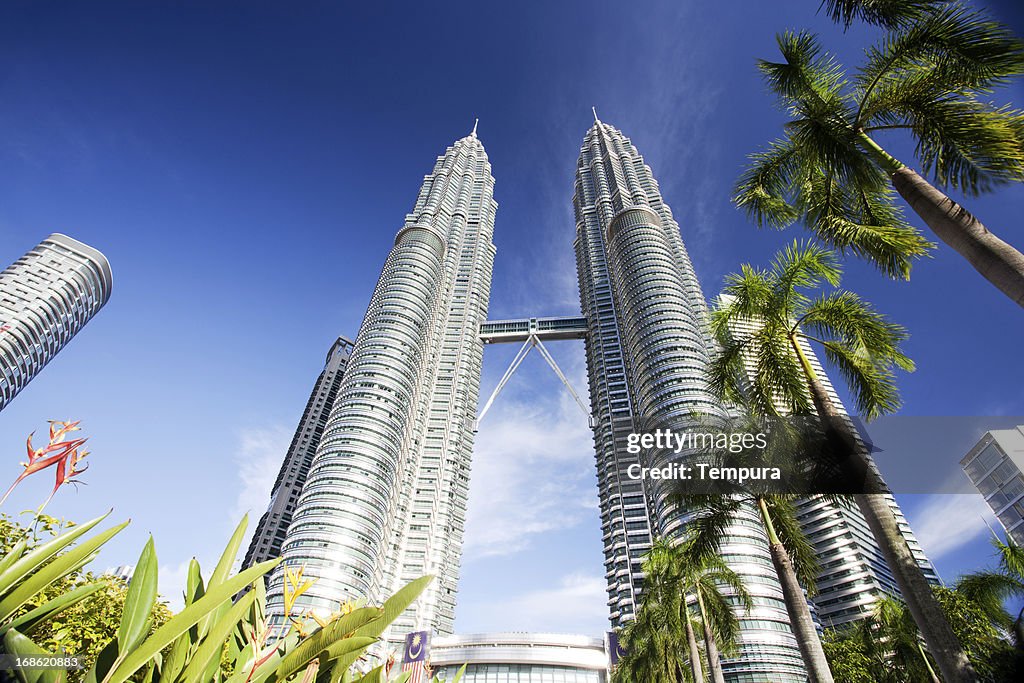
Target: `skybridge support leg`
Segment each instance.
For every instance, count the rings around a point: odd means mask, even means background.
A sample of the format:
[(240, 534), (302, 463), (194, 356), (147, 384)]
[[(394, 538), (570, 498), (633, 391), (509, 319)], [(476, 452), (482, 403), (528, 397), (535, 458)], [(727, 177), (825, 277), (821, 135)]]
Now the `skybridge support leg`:
[(588, 408), (539, 338), (535, 334), (531, 334), (520, 348), (513, 360), (476, 418), (473, 429), (478, 429), (481, 421), (490, 409), (498, 395), (506, 385), (531, 350), (536, 347), (544, 359), (567, 389), (588, 420), (589, 427), (593, 428), (593, 418)]

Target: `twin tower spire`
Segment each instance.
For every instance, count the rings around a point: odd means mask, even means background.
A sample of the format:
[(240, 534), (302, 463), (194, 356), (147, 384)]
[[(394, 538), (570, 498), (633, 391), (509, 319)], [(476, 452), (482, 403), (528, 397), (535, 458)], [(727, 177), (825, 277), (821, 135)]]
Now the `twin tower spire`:
[[(465, 138), (452, 144), (435, 162), (386, 259), (315, 450), (298, 493), (282, 547), (283, 566), (303, 569), (316, 583), (297, 600), (296, 611), (335, 612), (340, 604), (365, 600), (378, 604), (410, 580), (429, 574), (437, 576), (419, 601), (396, 620), (384, 638), (395, 645), (412, 630), (452, 635), (467, 504), (483, 351), (480, 329), (486, 318), (494, 257), (494, 180), (483, 144), (465, 144)], [(575, 177), (576, 256), (581, 306), (588, 328), (586, 342), (610, 620), (618, 627), (634, 618), (642, 586), (641, 562), (655, 536), (677, 532), (684, 520), (666, 514), (659, 496), (625, 474), (631, 462), (624, 441), (630, 425), (651, 417), (722, 412), (701, 379), (712, 348), (706, 330), (706, 305), (677, 224), (649, 168), (628, 137), (604, 123), (586, 132)], [(797, 680), (804, 672), (770, 563), (765, 539), (743, 526), (726, 549), (764, 605), (745, 633), (737, 672), (759, 670), (767, 657)], [(270, 613), (283, 617), (283, 573), (279, 567), (267, 586)], [(478, 119), (469, 137), (476, 141)]]

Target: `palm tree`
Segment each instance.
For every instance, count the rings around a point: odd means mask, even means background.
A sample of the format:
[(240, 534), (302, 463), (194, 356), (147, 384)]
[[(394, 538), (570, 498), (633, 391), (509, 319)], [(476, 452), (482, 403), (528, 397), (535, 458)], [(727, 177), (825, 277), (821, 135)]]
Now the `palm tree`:
[(686, 649), (675, 628), (679, 615), (675, 600), (670, 599), (668, 604), (653, 597), (645, 601), (635, 620), (627, 626), (623, 635), (626, 652), (615, 668), (613, 680), (617, 683), (642, 683), (650, 681), (669, 683), (683, 683), (688, 680), (683, 670), (687, 660), (681, 658)]
[(919, 632), (904, 604), (890, 597), (883, 597), (876, 603), (871, 615), (830, 633), (830, 642), (847, 644), (862, 655), (865, 672), (877, 683), (898, 683), (902, 681), (921, 681), (940, 682), (928, 657), (921, 644)]
[(852, 495), (881, 549), (914, 618), (947, 683), (977, 680), (975, 672), (899, 529), (885, 496), (875, 494), (886, 490), (847, 416), (833, 403), (804, 349), (807, 344), (817, 345), (845, 379), (861, 414), (869, 419), (898, 409), (899, 397), (894, 381), (894, 367), (912, 371), (913, 363), (899, 350), (908, 333), (881, 315), (854, 293), (838, 289), (812, 297), (810, 293), (826, 284), (837, 287), (842, 273), (833, 252), (815, 245), (795, 243), (776, 256), (769, 270), (760, 270), (744, 264), (740, 273), (727, 276), (723, 300), (711, 314), (711, 327), (722, 349), (709, 368), (709, 386), (724, 399), (741, 402), (755, 415), (817, 415), (833, 448), (842, 456), (837, 463), (847, 477), (863, 478), (864, 486)]
[(657, 540), (642, 563), (645, 577), (643, 595), (635, 620), (626, 629), (623, 635), (626, 654), (620, 661), (616, 669), (616, 680), (622, 683), (682, 683), (687, 679), (683, 669), (688, 663), (693, 682), (704, 683), (702, 663), (694, 628), (694, 617), (685, 597), (685, 588), (678, 551), (666, 540)]
[(740, 606), (748, 613), (753, 604), (749, 594), (738, 575), (726, 565), (720, 557), (712, 553), (702, 552), (692, 544), (685, 543), (672, 549), (679, 565), (685, 595), (692, 596), (697, 605), (702, 625), (705, 650), (712, 683), (725, 683), (721, 662), (721, 653), (729, 654), (735, 651), (737, 638), (739, 634), (739, 624), (728, 597), (722, 593), (722, 587), (728, 587)]
[[(976, 195), (1000, 184), (1024, 181), (1024, 112), (990, 104), (988, 94), (1024, 70), (1024, 46), (1006, 27), (958, 4), (917, 3), (936, 6), (915, 14), (913, 19), (896, 18), (883, 41), (867, 50), (867, 61), (850, 81), (839, 63), (824, 51), (817, 37), (807, 32), (781, 34), (777, 39), (783, 62), (759, 61), (759, 67), (767, 83), (791, 117), (783, 137), (751, 157), (751, 164), (738, 181), (734, 201), (759, 224), (781, 228), (799, 220), (828, 246), (866, 258), (891, 277), (908, 279), (912, 261), (928, 253), (932, 245), (904, 220), (902, 209), (894, 203), (893, 188), (940, 240), (959, 252), (976, 270), (1018, 304), (1024, 307), (1024, 254), (991, 233), (978, 219), (882, 147), (881, 136), (893, 131), (907, 131), (915, 141), (918, 160), (937, 185)], [(873, 2), (827, 2), (831, 14), (841, 20), (905, 3), (877, 0)]]
[(993, 535), (992, 543), (996, 550), (998, 565), (997, 569), (972, 573), (959, 578), (955, 585), (955, 590), (976, 605), (981, 610), (992, 625), (999, 629), (1013, 634), (1016, 647), (1024, 651), (1024, 607), (1014, 618), (1006, 611), (1004, 604), (1007, 599), (1013, 597), (1019, 598), (1024, 597), (1024, 549), (1009, 537), (1005, 543)]
[(680, 482), (674, 500), (684, 514), (693, 515), (687, 523), (691, 552), (699, 556), (712, 556), (726, 537), (730, 524), (753, 505), (756, 509), (769, 542), (770, 555), (781, 585), (788, 616), (812, 683), (832, 683), (833, 678), (807, 603), (807, 594), (813, 594), (817, 572), (816, 558), (813, 549), (804, 536), (796, 519), (795, 506), (790, 495), (769, 494), (756, 490), (724, 496), (691, 494), (686, 491), (688, 483)]

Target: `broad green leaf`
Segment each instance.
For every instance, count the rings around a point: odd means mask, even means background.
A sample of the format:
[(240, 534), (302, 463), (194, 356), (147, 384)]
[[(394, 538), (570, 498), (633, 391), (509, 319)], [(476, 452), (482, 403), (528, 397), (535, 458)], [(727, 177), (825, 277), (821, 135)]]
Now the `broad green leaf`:
[(208, 590), (213, 588), (222, 583), (227, 579), (236, 558), (239, 549), (244, 537), (248, 521), (248, 514), (246, 513), (236, 528), (211, 575), (207, 585)]
[[(16, 630), (12, 629), (7, 631), (3, 639), (4, 651), (9, 654), (26, 657), (42, 655), (47, 656), (53, 656), (53, 654), (40, 647), (27, 637)], [(20, 683), (63, 683), (66, 678), (66, 669), (40, 669), (25, 668), (13, 670)]]
[(117, 638), (112, 638), (103, 649), (102, 649), (83, 679), (83, 683), (97, 683), (106, 677), (118, 660), (118, 648)]
[(197, 560), (193, 557), (189, 563), (186, 588), (184, 597), (186, 606), (191, 604), (200, 598), (205, 592), (200, 566)]
[(15, 628), (25, 634), (30, 634), (36, 626), (86, 598), (107, 585), (106, 581), (102, 580), (83, 585), (52, 599), (22, 615), (0, 628), (0, 635), (4, 634), (8, 629)]
[(130, 523), (126, 521), (89, 539), (49, 562), (22, 581), (0, 601), (0, 621), (5, 620), (38, 593), (55, 581), (84, 565), (93, 558), (100, 547)]
[(14, 586), (20, 583), (23, 578), (38, 568), (63, 549), (75, 541), (105, 519), (111, 512), (89, 521), (35, 548), (10, 565), (0, 576), (0, 596), (6, 593)]
[(211, 661), (215, 661), (220, 657), (225, 640), (250, 608), (255, 596), (254, 591), (247, 591), (230, 609), (223, 618), (213, 624), (208, 634), (193, 656), (181, 677), (185, 681), (201, 681), (204, 672)]
[(119, 652), (127, 652), (133, 649), (146, 635), (145, 627), (157, 598), (158, 565), (153, 538), (151, 534), (140, 555), (126, 594), (121, 620), (117, 634)]
[(458, 671), (456, 675), (451, 683), (459, 683), (463, 677), (466, 671), (468, 663), (462, 666)]
[(254, 566), (238, 574), (216, 587), (211, 589), (199, 600), (184, 609), (162, 626), (132, 652), (127, 654), (114, 670), (104, 679), (103, 683), (123, 683), (149, 660), (200, 620), (245, 587), (277, 565), (280, 560), (270, 560)]
[(355, 635), (379, 637), (389, 625), (409, 607), (419, 596), (434, 577), (429, 575), (415, 580), (405, 586), (387, 600), (382, 607), (382, 614), (378, 619), (356, 631)]
[(7, 571), (17, 560), (21, 558), (27, 548), (28, 543), (27, 539), (22, 539), (15, 544), (7, 554), (6, 553), (0, 562), (0, 575)]
[[(354, 633), (359, 636), (358, 630), (380, 618), (382, 611), (376, 608), (367, 607), (355, 610), (332, 621), (306, 638), (291, 652), (283, 658), (276, 675), (276, 680), (282, 680), (303, 669), (310, 661), (335, 644), (354, 639), (348, 636)], [(376, 641), (376, 636), (369, 636), (359, 641), (367, 641), (363, 648)]]
[(356, 680), (352, 683), (386, 683), (383, 678), (383, 672), (384, 666), (382, 665), (373, 669), (369, 672)]

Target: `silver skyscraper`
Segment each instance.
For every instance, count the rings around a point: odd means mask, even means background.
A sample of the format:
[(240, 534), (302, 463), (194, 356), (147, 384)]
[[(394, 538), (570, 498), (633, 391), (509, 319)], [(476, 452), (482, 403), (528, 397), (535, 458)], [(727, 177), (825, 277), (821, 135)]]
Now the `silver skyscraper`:
[(0, 410), (69, 342), (109, 299), (112, 285), (111, 269), (106, 257), (98, 250), (62, 234), (56, 233), (51, 235), (0, 273)]
[[(707, 306), (671, 210), (663, 200), (653, 174), (628, 137), (596, 118), (585, 137), (578, 162), (574, 202), (577, 234), (575, 245), (582, 309), (589, 322), (587, 354), (609, 606), (614, 627), (633, 619), (642, 590), (641, 558), (651, 548), (652, 536), (676, 536), (686, 521), (665, 505), (664, 493), (626, 475), (638, 456), (628, 455), (624, 439), (629, 432), (643, 430), (656, 421), (679, 419), (696, 413), (721, 419), (727, 414), (705, 388), (705, 368), (714, 349), (707, 330)], [(740, 655), (722, 664), (730, 680), (805, 682), (806, 675), (770, 558), (767, 541), (752, 508), (729, 530), (729, 540), (720, 548), (723, 559), (741, 576), (755, 603), (749, 615), (741, 616)]]
[[(407, 631), (424, 629), (441, 635), (452, 634), (482, 356), (479, 328), (486, 318), (495, 248), (492, 242), (496, 205), (493, 196), (494, 182), (485, 150), (474, 132), (450, 146), (425, 178), (416, 205), (397, 234), (358, 335), (282, 549), (285, 565), (304, 566), (306, 575), (318, 581), (299, 601), (296, 610), (336, 611), (340, 602), (365, 598), (378, 603), (409, 581), (429, 573), (437, 576), (419, 601), (396, 621), (387, 638), (393, 643)], [(271, 610), (281, 610), (281, 571), (272, 576), (268, 592)]]
[(343, 377), (352, 348), (353, 342), (345, 337), (339, 337), (332, 345), (326, 358), (324, 369), (318, 377), (273, 486), (269, 505), (258, 523), (249, 547), (243, 561), (243, 568), (280, 556), (282, 546), (299, 496), (306, 479)]

